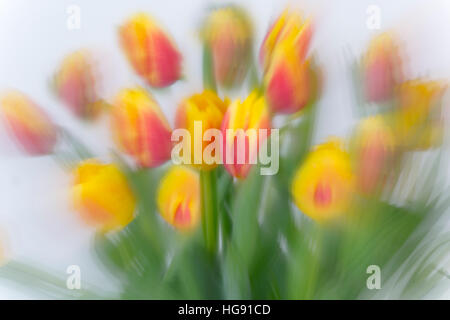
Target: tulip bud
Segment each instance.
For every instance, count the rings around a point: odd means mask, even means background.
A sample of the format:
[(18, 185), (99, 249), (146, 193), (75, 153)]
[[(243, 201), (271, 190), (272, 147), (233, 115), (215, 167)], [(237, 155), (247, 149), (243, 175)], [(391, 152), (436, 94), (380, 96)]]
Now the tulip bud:
[(171, 137), (171, 129), (164, 115), (156, 102), (151, 95), (141, 88), (134, 89), (123, 89), (117, 96), (111, 112), (112, 122), (112, 128), (116, 142), (121, 149), (130, 155), (136, 160), (138, 164), (144, 167), (154, 167), (160, 165), (170, 159), (172, 146)]
[(66, 56), (61, 65), (54, 78), (54, 85), (56, 93), (61, 100), (65, 103), (76, 116), (85, 119), (94, 119), (99, 115), (104, 105), (103, 101), (98, 97), (98, 78), (94, 64), (91, 57), (88, 52), (82, 51), (78, 51)]
[(79, 164), (74, 171), (74, 184), (72, 189), (72, 193), (74, 206), (84, 221), (89, 224), (98, 227), (105, 232), (107, 231), (120, 229), (124, 227), (133, 220), (136, 204), (135, 198), (125, 176), (115, 164), (103, 164), (95, 160), (88, 160)]
[(130, 18), (119, 30), (120, 43), (129, 61), (137, 74), (143, 78), (150, 86), (157, 87), (165, 87), (170, 85), (181, 77), (181, 55), (173, 42), (157, 23), (150, 17), (143, 13), (139, 13)]
[(355, 133), (353, 140), (353, 149), (355, 160), (355, 167), (357, 178), (357, 184), (358, 188), (362, 193), (367, 194), (378, 192), (378, 188), (383, 185), (387, 178), (389, 168), (393, 160), (395, 143), (393, 134), (385, 119), (381, 116), (373, 116), (362, 121)]
[(320, 222), (325, 222), (333, 220), (345, 214), (349, 207), (352, 197), (352, 193), (354, 189), (354, 179), (351, 167), (350, 155), (344, 150), (341, 141), (337, 140), (328, 142), (318, 146), (312, 150), (295, 174), (291, 188), (291, 192), (295, 203), (300, 210), (311, 218)]
[(198, 172), (192, 170), (183, 166), (173, 166), (162, 179), (158, 188), (157, 199), (158, 208), (161, 215), (168, 223), (177, 229), (185, 231), (193, 229), (199, 222), (201, 214), (200, 211), (200, 182)]
[[(233, 176), (239, 178), (245, 178), (250, 170), (252, 164), (256, 163), (256, 159), (259, 148), (259, 144), (263, 142), (261, 139), (267, 138), (270, 134), (270, 118), (268, 108), (264, 97), (260, 97), (255, 91), (246, 98), (244, 102), (237, 100), (230, 105), (224, 117), (222, 124), (222, 135), (224, 139), (222, 156), (224, 165), (227, 171)], [(260, 129), (267, 131), (265, 136), (260, 136)]]
[[(204, 153), (205, 148), (214, 141), (207, 141), (203, 139), (203, 133), (210, 129), (215, 129), (219, 131), (221, 126), (222, 120), (228, 105), (228, 101), (223, 101), (212, 91), (206, 90), (200, 94), (195, 94), (187, 98), (180, 103), (176, 112), (175, 127), (185, 129), (189, 132), (190, 138), (190, 164), (197, 168), (207, 170), (214, 169), (217, 165), (217, 161), (214, 162), (213, 155)], [(201, 128), (196, 128), (199, 123)], [(219, 148), (216, 152), (220, 152)]]
[(243, 9), (235, 6), (228, 6), (213, 11), (207, 18), (203, 28), (203, 34), (204, 40), (211, 50), (213, 61), (214, 75), (217, 82), (224, 87), (233, 87), (241, 84), (247, 73), (250, 62), (252, 48), (253, 32), (249, 17)]
[(3, 113), (4, 119), (8, 128), (15, 139), (29, 155), (40, 155), (47, 154), (52, 152), (57, 140), (57, 133), (55, 127), (45, 112), (25, 95), (17, 91), (10, 91), (1, 97), (0, 102)]
[(297, 112), (304, 108), (313, 96), (313, 91), (315, 86), (313, 77), (314, 75), (310, 60), (306, 58), (312, 33), (312, 28), (309, 20), (304, 21), (299, 14), (285, 11), (278, 19), (268, 32), (261, 48), (260, 54), (260, 58), (264, 68), (264, 82), (266, 89), (266, 97), (269, 105), (274, 112), (289, 114)]
[(394, 117), (395, 132), (398, 142), (402, 147), (410, 150), (421, 149), (426, 149), (438, 145), (442, 142), (443, 132), (442, 101), (442, 97), (446, 91), (446, 87), (442, 82), (436, 81), (425, 81), (414, 80), (407, 81), (399, 85), (397, 92), (398, 96), (398, 108), (395, 112)]
[(397, 46), (390, 34), (384, 33), (374, 38), (370, 44), (368, 50), (363, 59), (363, 81), (366, 100), (370, 102), (382, 102), (392, 98), (396, 85), (401, 82), (402, 74), (402, 61), (401, 61)]

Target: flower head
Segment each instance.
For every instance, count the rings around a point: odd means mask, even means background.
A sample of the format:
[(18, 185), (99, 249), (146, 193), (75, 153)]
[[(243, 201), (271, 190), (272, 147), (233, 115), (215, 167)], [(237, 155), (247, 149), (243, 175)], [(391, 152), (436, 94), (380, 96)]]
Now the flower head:
[(112, 109), (111, 113), (112, 121), (112, 126), (115, 139), (119, 147), (134, 158), (138, 164), (144, 167), (154, 167), (159, 165), (170, 159), (172, 146), (171, 137), (171, 129), (164, 115), (156, 102), (151, 95), (141, 88), (125, 89), (121, 90), (115, 100), (115, 105)]
[[(232, 103), (225, 114), (222, 124), (222, 135), (224, 139), (222, 156), (224, 165), (227, 171), (233, 176), (239, 178), (245, 178), (250, 170), (252, 164), (256, 163), (256, 156), (262, 139), (267, 138), (270, 134), (270, 120), (269, 111), (264, 97), (253, 91), (243, 102), (237, 100)], [(260, 129), (266, 130), (266, 136), (260, 135)]]
[(443, 120), (441, 111), (442, 107), (442, 98), (446, 90), (446, 86), (442, 82), (436, 81), (425, 81), (413, 80), (402, 83), (397, 89), (398, 99), (398, 108), (394, 113), (394, 119), (395, 133), (399, 145), (404, 148), (411, 150), (416, 149), (427, 149), (435, 145), (439, 145), (442, 140), (443, 132)]
[(133, 16), (120, 27), (119, 31), (120, 43), (129, 61), (137, 74), (143, 78), (150, 85), (154, 87), (165, 87), (170, 85), (181, 77), (181, 56), (174, 43), (153, 18), (143, 13), (140, 13)]
[(271, 108), (274, 112), (285, 113), (294, 113), (299, 111), (304, 108), (314, 95), (315, 85), (315, 76), (311, 61), (307, 56), (307, 54), (312, 33), (312, 28), (309, 20), (305, 20), (296, 12), (292, 12), (285, 10), (268, 32), (261, 48), (260, 54), (260, 58), (264, 67), (264, 84), (266, 88), (266, 94), (267, 100)]
[(199, 224), (200, 216), (200, 184), (198, 172), (192, 170), (183, 166), (173, 166), (162, 179), (159, 186), (157, 196), (157, 202), (160, 214), (168, 223), (177, 229), (186, 231), (192, 229)]
[[(217, 156), (216, 154), (212, 155), (204, 152), (205, 148), (210, 144), (215, 143), (214, 140), (210, 142), (204, 140), (202, 135), (198, 140), (198, 133), (200, 135), (210, 129), (220, 130), (223, 117), (226, 111), (229, 102), (221, 100), (213, 91), (206, 90), (200, 94), (195, 94), (183, 100), (178, 107), (175, 120), (175, 127), (185, 129), (189, 132), (191, 140), (190, 143), (190, 162), (194, 167), (206, 170), (213, 169), (218, 163), (208, 158)], [(200, 128), (196, 129), (199, 124)], [(221, 152), (220, 149), (216, 151)]]
[(349, 153), (344, 150), (340, 141), (336, 140), (322, 144), (313, 149), (304, 162), (296, 172), (292, 183), (291, 192), (295, 203), (300, 210), (311, 218), (320, 222), (327, 222), (335, 219), (343, 215), (349, 207), (351, 201), (354, 184), (354, 180)]
[(55, 127), (45, 112), (25, 95), (17, 91), (9, 91), (0, 98), (0, 103), (3, 116), (8, 128), (15, 139), (29, 155), (39, 155), (51, 153), (57, 140), (57, 133)]
[(103, 102), (98, 95), (98, 79), (92, 57), (87, 51), (75, 51), (65, 57), (54, 77), (54, 84), (57, 95), (70, 109), (76, 116), (85, 119), (93, 119), (99, 115), (103, 106)]
[(125, 176), (115, 164), (105, 164), (101, 163), (96, 160), (88, 160), (79, 164), (74, 171), (74, 184), (72, 189), (72, 193), (74, 206), (81, 216), (82, 219), (89, 224), (100, 228), (104, 231), (120, 229), (124, 227), (133, 220), (136, 204), (135, 198)]
[(353, 154), (355, 161), (355, 167), (358, 190), (365, 194), (369, 194), (377, 192), (379, 187), (384, 183), (387, 177), (389, 167), (392, 163), (395, 150), (395, 140), (392, 130), (383, 116), (373, 116), (363, 120), (358, 127), (353, 138)]
[(392, 98), (396, 85), (399, 84), (402, 78), (402, 62), (399, 53), (398, 47), (392, 35), (388, 33), (384, 33), (373, 38), (366, 53), (363, 59), (363, 80), (365, 97), (368, 102), (382, 102)]
[(247, 72), (251, 57), (253, 33), (252, 26), (249, 18), (244, 10), (235, 6), (228, 6), (212, 11), (207, 18), (203, 27), (203, 36), (204, 40), (209, 47), (211, 51), (213, 59), (214, 74), (217, 82), (221, 85), (226, 87), (230, 87), (238, 85), (242, 82)]

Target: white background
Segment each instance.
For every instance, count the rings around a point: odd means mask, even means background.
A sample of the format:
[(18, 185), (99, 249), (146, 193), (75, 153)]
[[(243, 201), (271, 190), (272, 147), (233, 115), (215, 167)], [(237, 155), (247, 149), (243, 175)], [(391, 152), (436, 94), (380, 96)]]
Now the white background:
[[(111, 145), (106, 118), (95, 124), (87, 124), (77, 121), (60, 102), (54, 98), (48, 87), (49, 80), (64, 55), (79, 48), (90, 48), (97, 54), (103, 77), (103, 94), (108, 100), (122, 87), (139, 84), (140, 80), (134, 75), (118, 46), (116, 28), (130, 15), (139, 11), (145, 11), (155, 16), (173, 36), (183, 55), (185, 80), (178, 82), (169, 89), (153, 92), (172, 124), (173, 114), (179, 100), (190, 93), (201, 90), (201, 48), (197, 32), (200, 21), (208, 6), (225, 2), (200, 0), (130, 0), (124, 1), (90, 0), (57, 1), (53, 0), (0, 0), (0, 90), (11, 88), (20, 89), (45, 108), (56, 122), (69, 128), (101, 156), (106, 156)], [(409, 77), (427, 76), (450, 79), (450, 1), (388, 0), (384, 1), (350, 0), (290, 1), (316, 18), (316, 30), (313, 47), (324, 70), (325, 78), (323, 96), (319, 103), (320, 117), (314, 139), (318, 142), (323, 141), (328, 135), (347, 136), (354, 121), (352, 111), (353, 98), (345, 52), (349, 50), (358, 55), (375, 31), (366, 27), (368, 5), (377, 5), (381, 10), (381, 30), (392, 29), (400, 34), (408, 52)], [(112, 289), (117, 283), (104, 273), (90, 250), (93, 231), (85, 226), (70, 208), (68, 194), (71, 176), (56, 165), (50, 157), (30, 158), (22, 155), (9, 140), (4, 129), (0, 127), (0, 234), (13, 257), (26, 259), (41, 266), (63, 273), (70, 264), (81, 266), (82, 279)], [(242, 2), (253, 19), (256, 32), (256, 48), (258, 48), (269, 25), (287, 2), (272, 0), (248, 0)], [(0, 298), (30, 298), (39, 296), (17, 288), (9, 282), (1, 281), (0, 286)], [(67, 29), (68, 9), (71, 4), (81, 7), (81, 30)]]

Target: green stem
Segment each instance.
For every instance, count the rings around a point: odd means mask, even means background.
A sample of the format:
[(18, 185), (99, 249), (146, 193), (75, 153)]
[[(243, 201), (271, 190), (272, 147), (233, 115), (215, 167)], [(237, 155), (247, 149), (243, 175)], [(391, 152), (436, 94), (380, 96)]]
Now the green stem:
[(217, 87), (213, 71), (213, 64), (211, 52), (210, 47), (205, 43), (203, 46), (203, 79), (204, 89), (207, 90), (211, 90), (215, 92), (217, 92)]
[(263, 87), (260, 79), (259, 78), (257, 68), (254, 59), (252, 59), (249, 69), (250, 77), (249, 75), (250, 86), (251, 90), (255, 90), (262, 94), (263, 92)]
[(216, 175), (214, 170), (210, 171), (200, 171), (201, 194), (202, 204), (201, 202), (202, 210), (202, 222), (204, 238), (206, 246), (209, 252), (214, 254), (218, 248), (217, 241), (218, 243), (218, 212), (217, 203), (216, 180)]

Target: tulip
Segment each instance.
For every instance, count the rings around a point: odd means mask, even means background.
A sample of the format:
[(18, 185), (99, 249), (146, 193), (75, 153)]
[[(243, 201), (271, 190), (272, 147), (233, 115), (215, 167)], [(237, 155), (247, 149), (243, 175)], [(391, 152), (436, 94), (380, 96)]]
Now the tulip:
[(295, 174), (293, 180), (291, 191), (294, 201), (297, 206), (302, 212), (318, 222), (327, 222), (332, 221), (342, 216), (349, 208), (354, 187), (354, 178), (351, 166), (350, 155), (344, 150), (340, 141), (336, 140), (325, 143), (318, 146), (312, 150)]
[(56, 73), (54, 79), (54, 85), (56, 93), (61, 100), (65, 103), (76, 116), (85, 119), (95, 119), (100, 113), (104, 105), (102, 100), (98, 97), (98, 78), (92, 58), (88, 52), (82, 51), (77, 51), (65, 57), (60, 67)]
[(394, 113), (394, 118), (395, 132), (398, 142), (402, 147), (410, 150), (419, 149), (427, 149), (440, 144), (442, 142), (443, 130), (443, 120), (441, 112), (442, 106), (442, 98), (446, 90), (446, 86), (442, 82), (436, 81), (427, 81), (414, 80), (407, 81), (399, 85), (397, 92), (398, 96), (398, 108)]
[(217, 82), (224, 87), (233, 87), (241, 84), (247, 73), (251, 57), (253, 33), (252, 27), (249, 18), (244, 10), (235, 6), (228, 6), (213, 11), (207, 18), (203, 28), (203, 38), (211, 51), (213, 63), (214, 75)]
[[(205, 148), (215, 141), (209, 142), (203, 139), (203, 133), (210, 129), (220, 130), (222, 121), (228, 105), (228, 100), (223, 101), (212, 91), (206, 90), (200, 94), (195, 94), (183, 100), (177, 108), (175, 120), (175, 127), (188, 130), (191, 139), (190, 146), (190, 164), (197, 168), (205, 170), (210, 170), (216, 167), (218, 163), (213, 159), (217, 154), (211, 155), (204, 152)], [(196, 126), (197, 122), (201, 124), (201, 137), (197, 137)], [(220, 153), (220, 149), (216, 151)]]
[(0, 98), (0, 102), (6, 124), (11, 133), (19, 145), (21, 145), (26, 152), (31, 155), (44, 155), (52, 152), (57, 140), (57, 132), (55, 127), (45, 112), (25, 95), (17, 91), (9, 91)]
[(400, 83), (402, 76), (402, 69), (401, 71), (402, 62), (399, 55), (398, 48), (391, 34), (383, 33), (372, 40), (369, 46), (368, 50), (363, 59), (363, 80), (365, 96), (366, 100), (370, 102), (382, 102), (392, 98), (396, 85)]
[(391, 129), (388, 125), (384, 117), (380, 116), (372, 116), (362, 121), (356, 131), (353, 140), (353, 148), (355, 160), (355, 164), (358, 190), (365, 194), (370, 194), (379, 191), (378, 189), (386, 181), (389, 167), (392, 162), (395, 150), (395, 142), (393, 133)]
[(9, 255), (8, 248), (6, 245), (5, 241), (5, 237), (2, 237), (4, 236), (0, 234), (1, 235), (0, 240), (0, 268), (5, 265), (9, 262)]
[(119, 92), (115, 100), (114, 106), (111, 111), (112, 127), (116, 143), (125, 152), (133, 157), (140, 166), (147, 167), (153, 167), (158, 166), (170, 159), (172, 146), (171, 137), (171, 129), (164, 115), (156, 102), (151, 95), (141, 88), (125, 89)]
[[(263, 142), (261, 139), (265, 139), (270, 133), (270, 120), (269, 111), (264, 97), (259, 96), (257, 92), (252, 92), (242, 103), (238, 99), (230, 105), (224, 117), (222, 124), (222, 135), (224, 140), (222, 157), (225, 168), (231, 175), (237, 178), (245, 178), (251, 167), (256, 161), (256, 156), (259, 149), (259, 145)], [(244, 140), (241, 140), (238, 135), (240, 128), (245, 133)], [(265, 136), (260, 136), (260, 129), (267, 131)], [(241, 154), (244, 161), (239, 161), (239, 154)], [(249, 134), (249, 130), (254, 130), (254, 134)], [(228, 157), (232, 160), (228, 162)], [(232, 156), (227, 153), (231, 152)]]
[(84, 221), (90, 225), (96, 226), (104, 232), (121, 229), (130, 223), (133, 219), (136, 206), (136, 200), (125, 176), (115, 164), (105, 164), (101, 163), (96, 160), (86, 160), (78, 165), (74, 171), (74, 184), (72, 189), (72, 193), (74, 206)]
[(181, 56), (173, 41), (169, 37), (162, 29), (155, 20), (143, 13), (139, 13), (132, 17), (120, 27), (119, 31), (120, 43), (129, 61), (136, 73), (140, 76), (152, 87), (166, 87), (170, 85), (181, 77)]
[(264, 83), (266, 90), (266, 98), (271, 109), (275, 112), (287, 114), (291, 114), (299, 111), (306, 106), (313, 96), (315, 87), (314, 72), (311, 61), (306, 57), (312, 33), (311, 22), (303, 20), (299, 14), (285, 11), (278, 19), (271, 28), (266, 36), (261, 48), (260, 55), (261, 62), (264, 67)]
[(184, 231), (192, 229), (199, 224), (200, 216), (200, 182), (198, 172), (192, 170), (184, 166), (173, 166), (162, 179), (159, 186), (157, 194), (157, 203), (159, 211), (164, 220), (177, 229)]

